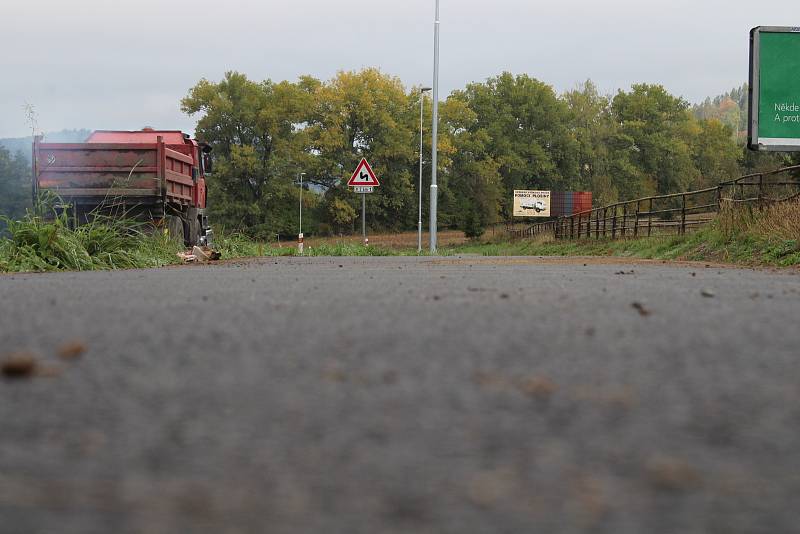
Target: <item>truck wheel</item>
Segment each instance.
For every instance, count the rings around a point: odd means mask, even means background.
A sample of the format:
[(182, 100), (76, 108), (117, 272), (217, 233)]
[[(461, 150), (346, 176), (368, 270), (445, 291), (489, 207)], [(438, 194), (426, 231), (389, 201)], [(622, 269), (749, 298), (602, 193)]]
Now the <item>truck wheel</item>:
[(184, 245), (184, 225), (182, 219), (176, 216), (167, 216), (167, 227), (169, 239), (177, 244)]
[(190, 241), (189, 246), (199, 245), (201, 236), (202, 230), (200, 223), (197, 219), (191, 219), (188, 223), (189, 230), (188, 234)]

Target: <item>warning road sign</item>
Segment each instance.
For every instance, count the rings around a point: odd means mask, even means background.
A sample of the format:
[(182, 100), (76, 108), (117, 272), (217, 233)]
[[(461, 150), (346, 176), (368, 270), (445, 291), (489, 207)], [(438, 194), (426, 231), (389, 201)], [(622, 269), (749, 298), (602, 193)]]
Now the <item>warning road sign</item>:
[(352, 187), (359, 186), (381, 186), (377, 178), (369, 164), (365, 158), (363, 158), (348, 182), (347, 185)]

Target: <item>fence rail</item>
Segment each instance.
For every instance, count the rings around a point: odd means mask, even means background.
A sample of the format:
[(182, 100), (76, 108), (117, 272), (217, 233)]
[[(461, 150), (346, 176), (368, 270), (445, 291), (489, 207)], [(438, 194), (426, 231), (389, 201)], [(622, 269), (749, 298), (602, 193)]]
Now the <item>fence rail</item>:
[(511, 230), (511, 236), (517, 238), (534, 237), (545, 234), (554, 235), (556, 239), (607, 238), (611, 239), (658, 235), (682, 235), (712, 221), (723, 205), (748, 203), (762, 207), (768, 204), (800, 197), (800, 180), (793, 178), (791, 174), (800, 171), (800, 164), (762, 173), (751, 174), (720, 183), (716, 186), (698, 190), (664, 195), (658, 195), (620, 202), (532, 225), (522, 230)]

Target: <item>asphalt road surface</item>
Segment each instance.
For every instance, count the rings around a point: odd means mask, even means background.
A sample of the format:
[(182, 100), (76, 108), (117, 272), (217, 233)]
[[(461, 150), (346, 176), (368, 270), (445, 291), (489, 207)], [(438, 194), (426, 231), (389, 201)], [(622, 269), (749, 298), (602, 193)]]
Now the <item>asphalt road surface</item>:
[(39, 364), (33, 376), (0, 379), (0, 533), (455, 533), (800, 533), (800, 277), (796, 273), (654, 263), (518, 258), (283, 258), (205, 266), (122, 272), (0, 276), (0, 354), (28, 352)]

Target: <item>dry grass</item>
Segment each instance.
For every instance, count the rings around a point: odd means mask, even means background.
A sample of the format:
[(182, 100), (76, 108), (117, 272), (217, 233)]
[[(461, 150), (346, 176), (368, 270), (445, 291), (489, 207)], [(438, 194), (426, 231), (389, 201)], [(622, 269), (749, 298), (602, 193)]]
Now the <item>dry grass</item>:
[(792, 240), (796, 240), (800, 239), (800, 198), (791, 201), (782, 203), (774, 204), (766, 208), (761, 216), (757, 216), (753, 230), (758, 234), (764, 236), (768, 235), (781, 239)]
[(800, 240), (800, 198), (790, 201), (777, 203), (768, 205), (762, 208), (755, 206), (741, 206), (724, 204), (717, 219), (718, 230), (727, 238), (743, 235), (767, 239)]

